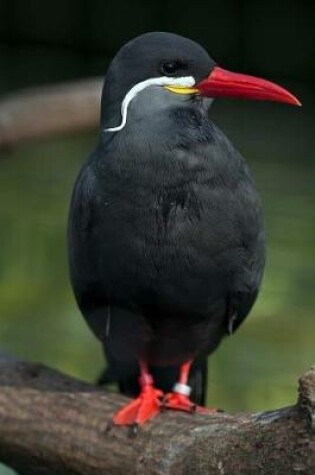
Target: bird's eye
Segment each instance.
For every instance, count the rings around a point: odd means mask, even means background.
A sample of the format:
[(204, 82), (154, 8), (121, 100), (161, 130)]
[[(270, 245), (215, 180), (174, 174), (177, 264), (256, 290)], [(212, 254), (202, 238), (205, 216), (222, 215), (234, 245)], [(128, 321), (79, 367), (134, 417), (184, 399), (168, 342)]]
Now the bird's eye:
[(162, 75), (163, 74), (167, 76), (173, 76), (180, 71), (183, 67), (182, 63), (178, 61), (168, 61), (170, 62), (166, 62), (162, 63), (161, 68)]

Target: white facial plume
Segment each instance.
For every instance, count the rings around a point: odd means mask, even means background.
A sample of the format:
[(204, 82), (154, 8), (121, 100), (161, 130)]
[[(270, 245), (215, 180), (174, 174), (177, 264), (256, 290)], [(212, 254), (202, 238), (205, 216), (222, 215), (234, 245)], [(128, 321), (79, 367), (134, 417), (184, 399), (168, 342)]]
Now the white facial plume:
[(117, 132), (121, 130), (125, 127), (127, 120), (128, 107), (132, 100), (142, 91), (148, 87), (153, 86), (175, 86), (183, 88), (189, 88), (194, 86), (196, 81), (192, 76), (190, 76), (175, 78), (163, 76), (164, 77), (152, 78), (148, 79), (138, 83), (131, 88), (126, 95), (122, 103), (121, 108), (121, 114), (122, 120), (119, 126), (104, 129), (105, 132)]

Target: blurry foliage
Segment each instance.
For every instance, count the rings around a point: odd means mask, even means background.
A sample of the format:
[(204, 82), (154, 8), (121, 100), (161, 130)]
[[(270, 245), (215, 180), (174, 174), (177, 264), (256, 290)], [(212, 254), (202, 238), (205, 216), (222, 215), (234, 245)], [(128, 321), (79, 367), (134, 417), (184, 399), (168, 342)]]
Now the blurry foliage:
[[(252, 314), (237, 334), (223, 343), (220, 349), (210, 360), (209, 403), (231, 410), (250, 409), (265, 409), (295, 402), (297, 377), (313, 362), (315, 325), (313, 315), (315, 302), (314, 285), (314, 240), (315, 224), (313, 206), (315, 191), (313, 184), (315, 165), (306, 154), (299, 155), (295, 142), (294, 130), (298, 130), (300, 111), (286, 106), (270, 104), (218, 101), (213, 108), (213, 116), (247, 158), (263, 198), (268, 238), (268, 263), (262, 292)], [(96, 136), (83, 135), (23, 145), (2, 154), (0, 181), (0, 221), (2, 232), (0, 236), (0, 312), (1, 318), (0, 347), (21, 357), (32, 358), (93, 381), (103, 365), (100, 348), (76, 308), (68, 280), (66, 246), (66, 230), (68, 206), (73, 183), (81, 164), (94, 145)], [(303, 130), (306, 144), (312, 133), (312, 122)], [(287, 126), (276, 127), (285, 121)], [(256, 119), (251, 118), (254, 110)]]

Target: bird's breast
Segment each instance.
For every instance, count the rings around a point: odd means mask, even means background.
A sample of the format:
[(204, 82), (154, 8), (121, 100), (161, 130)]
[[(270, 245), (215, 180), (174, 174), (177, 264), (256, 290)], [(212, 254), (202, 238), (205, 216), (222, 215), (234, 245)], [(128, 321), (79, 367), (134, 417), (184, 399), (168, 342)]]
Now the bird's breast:
[(258, 202), (251, 182), (235, 150), (216, 133), (216, 140), (211, 144), (206, 141), (194, 142), (193, 150), (185, 143), (176, 147), (147, 149), (144, 145), (141, 150), (125, 141), (114, 157), (107, 153), (102, 175), (98, 174), (98, 201), (93, 214), (94, 229), (89, 231), (90, 249), (97, 259), (100, 278), (108, 294), (117, 296), (117, 302), (125, 299), (139, 302), (143, 296), (151, 301), (180, 302), (188, 307), (195, 307), (210, 300), (226, 296), (230, 282), (236, 269), (241, 267), (247, 258), (249, 262), (255, 250), (249, 240), (255, 240), (261, 226)]
[[(207, 186), (189, 183), (184, 186), (164, 186), (151, 191), (139, 189), (135, 196), (126, 198), (120, 194), (116, 199), (112, 196), (107, 202), (107, 207), (102, 209), (102, 217), (98, 220), (99, 228), (96, 235), (102, 236), (102, 241), (98, 243), (102, 271), (113, 293), (119, 292), (118, 300), (122, 299), (122, 294), (138, 301), (145, 295), (146, 300), (164, 302), (170, 307), (181, 304), (182, 308), (192, 308), (196, 311), (207, 305), (210, 292), (214, 295), (225, 295), (234, 262), (231, 258), (237, 244), (237, 237), (233, 238), (231, 216), (223, 217), (223, 203), (210, 193)], [(233, 220), (237, 219), (234, 212)], [(227, 200), (226, 194), (223, 202)]]

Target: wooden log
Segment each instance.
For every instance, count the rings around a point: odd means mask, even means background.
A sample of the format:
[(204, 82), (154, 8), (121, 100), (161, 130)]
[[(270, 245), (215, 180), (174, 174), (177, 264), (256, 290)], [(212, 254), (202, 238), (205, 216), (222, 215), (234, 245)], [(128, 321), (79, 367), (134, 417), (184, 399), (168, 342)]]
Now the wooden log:
[(61, 475), (143, 474), (210, 475), (294, 475), (315, 475), (315, 368), (307, 372), (300, 380), (298, 403), (294, 406), (262, 413), (199, 415), (193, 415), (166, 411), (142, 427), (137, 436), (131, 437), (128, 428), (113, 427), (109, 424), (114, 411), (126, 401), (124, 397), (110, 393), (41, 365), (17, 360), (2, 356), (0, 360), (0, 460), (24, 475), (30, 474)]
[(24, 90), (3, 98), (0, 102), (0, 148), (14, 145), (24, 140), (45, 137), (60, 133), (68, 133), (97, 128), (99, 123), (101, 90), (103, 79), (99, 78), (92, 78), (84, 80)]

